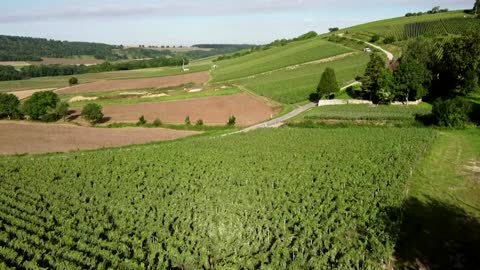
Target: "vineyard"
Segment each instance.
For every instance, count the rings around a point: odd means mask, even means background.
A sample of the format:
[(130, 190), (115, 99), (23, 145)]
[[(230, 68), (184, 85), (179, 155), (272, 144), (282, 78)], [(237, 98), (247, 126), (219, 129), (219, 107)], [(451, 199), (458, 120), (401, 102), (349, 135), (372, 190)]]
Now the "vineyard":
[(462, 11), (453, 11), (451, 12), (433, 14), (428, 14), (421, 16), (404, 17), (396, 18), (373, 22), (348, 28), (347, 29), (352, 35), (367, 34), (369, 36), (376, 34), (385, 37), (394, 37), (398, 40), (417, 37), (421, 35), (446, 35), (451, 34), (455, 35), (463, 33), (473, 26), (480, 26), (480, 20), (474, 19), (471, 15), (466, 14)]
[(395, 241), (395, 231), (406, 179), (437, 133), (430, 129), (351, 127), (339, 129), (294, 129), (264, 130), (212, 140), (205, 138), (112, 150), (29, 157), (11, 157), (0, 160), (0, 268), (21, 269), (208, 269), (264, 268), (281, 269), (383, 269), (392, 254)]

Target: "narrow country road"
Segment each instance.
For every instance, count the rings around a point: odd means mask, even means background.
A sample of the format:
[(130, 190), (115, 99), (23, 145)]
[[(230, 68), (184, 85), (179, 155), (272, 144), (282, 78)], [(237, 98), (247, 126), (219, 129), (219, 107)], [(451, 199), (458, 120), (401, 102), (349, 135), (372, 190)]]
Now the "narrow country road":
[(296, 116), (306, 111), (307, 110), (317, 106), (317, 103), (309, 103), (307, 104), (299, 107), (289, 113), (277, 118), (249, 127), (235, 133), (247, 132), (255, 130), (261, 128), (272, 128), (282, 126), (283, 122)]
[[(381, 51), (385, 54), (386, 54), (387, 57), (390, 62), (393, 61), (394, 57), (394, 55), (390, 52), (387, 51), (381, 47), (365, 41), (363, 41), (364, 43), (377, 49)], [(359, 41), (361, 41), (360, 39)]]

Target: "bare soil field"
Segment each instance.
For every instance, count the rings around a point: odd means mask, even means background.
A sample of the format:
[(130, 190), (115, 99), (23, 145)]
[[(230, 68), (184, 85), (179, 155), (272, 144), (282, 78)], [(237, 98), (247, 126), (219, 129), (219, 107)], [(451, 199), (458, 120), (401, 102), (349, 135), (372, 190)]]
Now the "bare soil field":
[(193, 125), (199, 119), (203, 120), (205, 124), (212, 125), (223, 125), (227, 123), (229, 117), (233, 115), (236, 117), (236, 124), (239, 126), (249, 126), (269, 119), (281, 109), (277, 106), (274, 106), (266, 103), (261, 100), (246, 93), (231, 95), (183, 100), (123, 105), (118, 105), (104, 106), (103, 111), (105, 116), (110, 118), (109, 122), (137, 122), (140, 116), (144, 115), (147, 121), (153, 121), (157, 118), (166, 123), (178, 124), (182, 124), (187, 116), (189, 116)]
[(0, 121), (0, 155), (22, 154), (27, 153), (35, 154), (42, 153), (61, 152), (122, 146), (134, 144), (139, 144), (157, 141), (171, 140), (197, 134), (200, 133), (195, 131), (182, 131), (166, 129), (124, 128), (115, 129), (82, 127), (63, 124), (49, 124), (22, 122)]
[(147, 88), (161, 88), (177, 86), (190, 83), (202, 84), (207, 82), (209, 79), (209, 72), (198, 72), (188, 74), (155, 78), (135, 79), (113, 80), (98, 81), (92, 83), (82, 84), (75, 86), (62, 89), (56, 92), (60, 94), (84, 93), (93, 92), (105, 92), (119, 90), (144, 89)]

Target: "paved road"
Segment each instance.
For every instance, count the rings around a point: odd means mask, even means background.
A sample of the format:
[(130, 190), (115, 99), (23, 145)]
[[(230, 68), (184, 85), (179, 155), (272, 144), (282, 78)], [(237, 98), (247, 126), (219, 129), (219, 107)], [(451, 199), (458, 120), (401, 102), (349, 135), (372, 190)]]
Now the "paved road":
[(282, 116), (263, 123), (262, 123), (249, 127), (237, 132), (238, 133), (243, 132), (247, 132), (255, 130), (261, 128), (271, 128), (278, 127), (284, 124), (283, 123), (283, 122), (296, 116), (304, 112), (309, 109), (314, 107), (317, 106), (317, 103), (309, 103), (307, 104), (297, 108), (289, 113)]

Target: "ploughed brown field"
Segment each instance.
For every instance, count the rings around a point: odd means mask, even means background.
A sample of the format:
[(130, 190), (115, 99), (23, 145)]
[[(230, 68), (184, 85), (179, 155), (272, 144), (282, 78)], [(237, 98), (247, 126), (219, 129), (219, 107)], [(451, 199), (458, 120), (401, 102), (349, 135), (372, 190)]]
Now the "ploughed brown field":
[(158, 102), (154, 103), (146, 103), (123, 105), (117, 105), (105, 106), (103, 110), (105, 117), (110, 118), (108, 122), (137, 122), (140, 116), (143, 114), (147, 121), (151, 122), (158, 118), (164, 123), (182, 124), (188, 115), (193, 125), (194, 123), (201, 118), (206, 125), (222, 125), (226, 124), (230, 116), (235, 116), (237, 126), (249, 126), (269, 119), (281, 109), (268, 104), (263, 101), (246, 93), (226, 96), (211, 97), (183, 100)]
[(195, 131), (182, 131), (166, 129), (124, 128), (115, 129), (82, 127), (63, 124), (51, 124), (5, 121), (0, 121), (0, 154), (7, 155), (14, 154), (37, 153), (65, 152), (70, 151), (122, 146), (133, 144), (139, 144), (157, 141), (171, 140), (200, 133)]
[(105, 92), (119, 90), (141, 89), (148, 88), (160, 88), (171, 87), (191, 83), (201, 84), (206, 83), (209, 79), (209, 72), (198, 72), (188, 74), (172, 76), (152, 78), (138, 79), (108, 80), (89, 83), (79, 85), (58, 90), (57, 93), (62, 94), (77, 94), (93, 92)]

